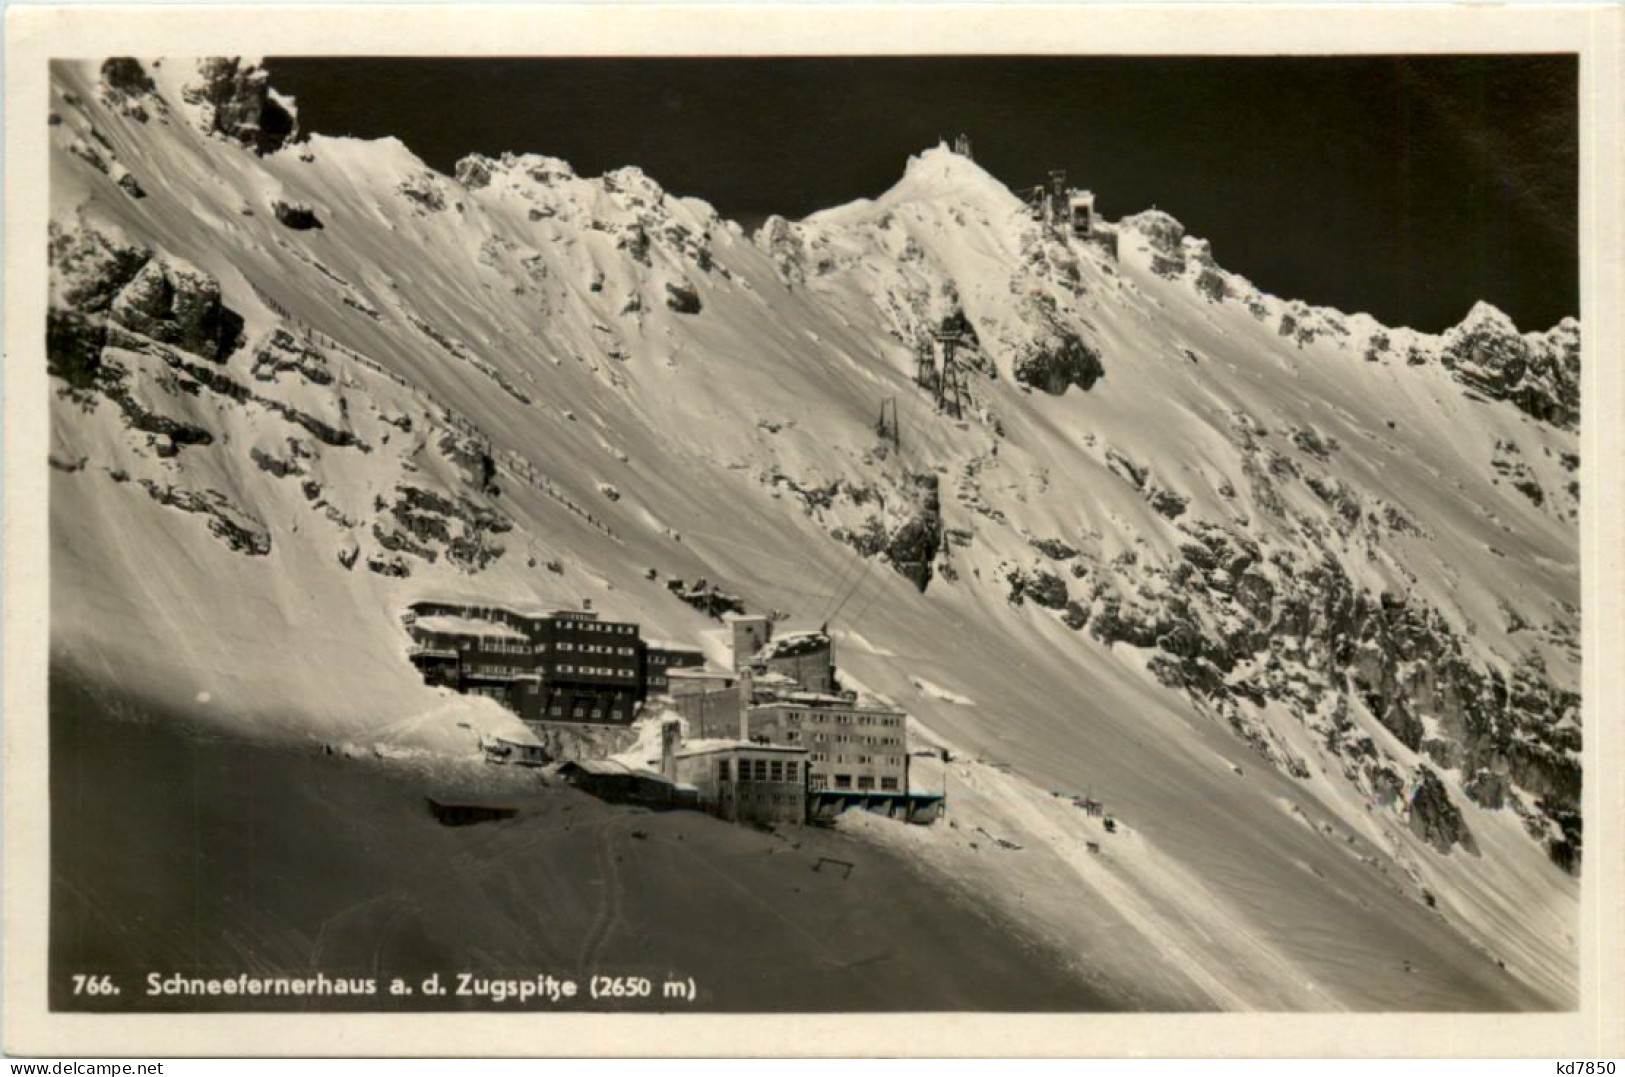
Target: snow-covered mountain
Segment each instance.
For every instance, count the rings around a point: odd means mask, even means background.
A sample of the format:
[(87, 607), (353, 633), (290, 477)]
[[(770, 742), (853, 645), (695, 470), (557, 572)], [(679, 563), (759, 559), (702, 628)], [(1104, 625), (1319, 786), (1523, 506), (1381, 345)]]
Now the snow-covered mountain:
[[(442, 743), (458, 711), (414, 673), (399, 616), (414, 600), (447, 596), (593, 606), (665, 637), (704, 643), (715, 624), (671, 596), (665, 581), (701, 577), (805, 625), (831, 624), (848, 679), (905, 707), (927, 735), (999, 764), (980, 790), (990, 819), (1060, 835), (1019, 793), (1090, 789), (1123, 819), (1139, 849), (1109, 881), (1035, 870), (1019, 911), (1048, 907), (1057, 946), (1087, 946), (1087, 925), (1121, 917), (1141, 944), (1091, 955), (1124, 976), (1213, 967), (1212, 1005), (1388, 1008), (1569, 1006), (1575, 993), (1579, 799), (1578, 323), (1526, 334), (1485, 303), (1440, 336), (1263, 294), (1158, 210), (1103, 224), (1092, 240), (1057, 238), (995, 177), (944, 147), (920, 153), (889, 192), (793, 222), (773, 217), (754, 236), (630, 166), (592, 179), (547, 156), (469, 157), (447, 178), (395, 142), (295, 136), (295, 109), (249, 60), (57, 63), (52, 92), (52, 641), (56, 666), (206, 719), (268, 735)], [(966, 329), (969, 407), (953, 420), (914, 381), (917, 343), (947, 322)], [(976, 875), (941, 847), (944, 877)], [(1093, 908), (1062, 898), (1072, 886), (1093, 887)], [(895, 399), (896, 442), (875, 428)]]

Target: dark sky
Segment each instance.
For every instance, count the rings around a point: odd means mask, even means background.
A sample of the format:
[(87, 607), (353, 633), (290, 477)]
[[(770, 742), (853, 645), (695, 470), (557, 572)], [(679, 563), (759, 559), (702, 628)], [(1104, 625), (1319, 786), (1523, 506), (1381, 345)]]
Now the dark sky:
[(900, 175), (907, 155), (961, 130), (972, 136), (977, 161), (1012, 187), (1035, 185), (1050, 168), (1066, 168), (1075, 184), (1096, 190), (1102, 212), (1113, 218), (1157, 205), (1212, 242), (1219, 262), (1278, 295), (1372, 313), (1385, 322), (1434, 331), (1456, 323), (1480, 297), (1504, 309), (1524, 329), (1542, 329), (1578, 311), (1578, 65), (1572, 56), (1493, 57), (1141, 58), (271, 59), (272, 84), (299, 99), (301, 128), (327, 134), (396, 135), (432, 166), (447, 173), (465, 153), (539, 152), (567, 159), (585, 176), (635, 163), (673, 192), (700, 196), (749, 227), (772, 212), (794, 217), (887, 189)]

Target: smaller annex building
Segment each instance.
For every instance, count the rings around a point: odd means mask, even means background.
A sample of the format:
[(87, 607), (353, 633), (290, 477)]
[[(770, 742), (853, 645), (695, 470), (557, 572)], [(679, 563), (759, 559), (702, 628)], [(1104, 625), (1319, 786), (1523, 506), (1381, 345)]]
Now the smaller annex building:
[(677, 781), (696, 788), (701, 809), (732, 822), (781, 823), (803, 823), (807, 817), (807, 750), (797, 746), (752, 743), (738, 740), (693, 741), (675, 754)]
[(613, 759), (594, 759), (565, 762), (558, 770), (558, 774), (577, 788), (608, 802), (640, 805), (654, 810), (697, 807), (697, 795), (694, 789), (663, 774), (645, 769), (632, 767)]

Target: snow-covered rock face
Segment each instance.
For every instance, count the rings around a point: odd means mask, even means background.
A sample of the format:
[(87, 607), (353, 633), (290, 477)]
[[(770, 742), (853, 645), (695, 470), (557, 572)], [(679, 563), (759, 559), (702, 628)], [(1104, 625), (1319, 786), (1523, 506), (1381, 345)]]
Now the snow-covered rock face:
[(1577, 321), (1568, 318), (1545, 334), (1520, 335), (1509, 317), (1492, 306), (1481, 302), (1475, 306), (1464, 321), (1444, 335), (1440, 359), (1463, 384), (1495, 400), (1507, 400), (1537, 419), (1571, 430), (1579, 422), (1579, 329)]
[(203, 129), (237, 141), (262, 155), (275, 152), (296, 135), (297, 125), (291, 101), (278, 96), (270, 89), (268, 72), (258, 65), (235, 58), (216, 57), (202, 60), (197, 65), (195, 77), (187, 83), (183, 91), (186, 102), (198, 108)]
[(107, 59), (101, 67), (102, 100), (126, 116), (139, 122), (146, 122), (150, 116), (149, 108), (163, 113), (168, 110), (155, 84), (140, 61), (129, 57), (116, 57)]
[[(1573, 996), (1571, 925), (1579, 856), (1578, 323), (1524, 336), (1486, 307), (1440, 337), (1261, 293), (1165, 213), (1145, 212), (1080, 239), (1052, 234), (992, 175), (942, 148), (921, 153), (890, 192), (793, 222), (772, 217), (753, 237), (631, 167), (591, 178), (542, 155), (470, 157), (442, 177), (397, 142), (316, 138), (280, 154), (292, 117), (252, 63), (56, 64), (52, 104), (53, 652), (62, 664), (225, 723), (346, 739), (444, 707), (407, 662), (401, 611), (432, 598), (596, 608), (662, 637), (700, 644), (715, 625), (668, 583), (871, 641), (841, 650), (842, 672), (971, 751), (1008, 762), (1049, 789), (1091, 787), (1167, 857), (1227, 873), (1269, 902), (1237, 912), (1297, 975), (1321, 960), (1300, 939), (1332, 933), (1340, 954), (1397, 946), (1512, 948), (1522, 989), (1558, 1002)], [(944, 416), (920, 374), (922, 346), (946, 328), (958, 330), (963, 417)], [(1419, 900), (1424, 885), (1451, 915), (1447, 926)]]

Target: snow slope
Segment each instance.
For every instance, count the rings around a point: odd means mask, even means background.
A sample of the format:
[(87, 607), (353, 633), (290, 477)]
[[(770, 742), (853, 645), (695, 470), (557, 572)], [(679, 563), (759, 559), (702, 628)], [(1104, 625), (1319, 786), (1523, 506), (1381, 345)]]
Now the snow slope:
[[(431, 172), (399, 142), (324, 138), (265, 144), (269, 94), (251, 67), (168, 60), (130, 68), (63, 62), (53, 68), (53, 488), (53, 656), (62, 665), (195, 715), (277, 736), (351, 740), (418, 727), (447, 702), (411, 670), (400, 612), (424, 597), (593, 607), (643, 624), (644, 634), (699, 644), (714, 624), (667, 593), (666, 579), (704, 577), (763, 609), (834, 629), (843, 669), (984, 766), (949, 818), (1038, 835), (1018, 853), (1055, 946), (1100, 945), (1116, 985), (1198, 1006), (1270, 1008), (1532, 1008), (1573, 1004), (1577, 892), (1578, 824), (1578, 569), (1572, 376), (1578, 325), (1523, 336), (1485, 305), (1437, 337), (1263, 295), (1156, 211), (1107, 225), (1115, 245), (1049, 236), (999, 180), (942, 147), (920, 154), (888, 193), (792, 222), (772, 218), (755, 236), (630, 167), (590, 179), (542, 155), (465, 159), (451, 178)], [(917, 341), (950, 318), (973, 330), (966, 417), (948, 420), (913, 381)], [(1086, 788), (1126, 824), (1106, 879), (1046, 802)], [(874, 838), (911, 844), (950, 880), (999, 905), (1009, 895), (953, 845), (965, 825)], [(1134, 929), (1107, 944), (1076, 913), (1088, 902)], [(896, 399), (899, 445), (876, 436), (882, 399)]]

